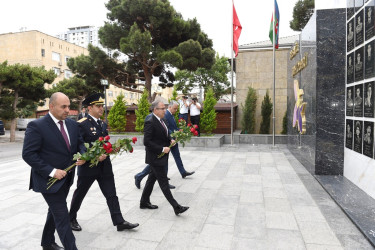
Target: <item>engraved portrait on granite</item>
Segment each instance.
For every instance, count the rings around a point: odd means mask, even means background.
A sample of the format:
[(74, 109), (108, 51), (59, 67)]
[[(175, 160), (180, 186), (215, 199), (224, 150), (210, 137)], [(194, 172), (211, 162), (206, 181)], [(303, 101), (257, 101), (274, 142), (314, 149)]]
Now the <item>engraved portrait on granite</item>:
[(354, 0), (347, 0), (347, 20), (349, 20), (354, 14)]
[(347, 84), (353, 83), (354, 81), (354, 53), (350, 53), (352, 54), (347, 55)]
[(349, 116), (353, 116), (354, 106), (353, 96), (354, 90), (353, 92), (354, 88), (353, 86), (347, 88), (347, 92), (346, 107), (346, 115)]
[(361, 84), (357, 85), (356, 85), (354, 89), (355, 89), (354, 107), (354, 116), (359, 117), (363, 117), (363, 85)]
[(364, 31), (363, 14), (363, 10), (362, 10), (356, 14), (355, 19), (355, 45), (358, 46), (362, 44), (364, 40)]
[(370, 78), (375, 76), (374, 59), (374, 40), (365, 45), (365, 61), (365, 78)]
[(365, 121), (364, 120), (363, 135), (363, 154), (371, 158), (373, 158), (373, 136), (374, 124), (373, 122)]
[(350, 51), (354, 49), (354, 18), (348, 22), (347, 27), (347, 51)]
[(373, 118), (374, 116), (374, 84), (375, 82), (366, 82), (364, 86), (364, 117), (368, 117)]
[(369, 3), (365, 8), (365, 39), (367, 40), (373, 37), (375, 33), (375, 29), (374, 24), (375, 24), (374, 19), (374, 7), (371, 2), (370, 5)]
[(346, 137), (345, 146), (350, 149), (352, 150), (353, 148), (353, 120), (347, 119), (346, 122)]
[(364, 70), (363, 57), (364, 53), (363, 51), (364, 47), (361, 47), (355, 51), (355, 81), (359, 81), (364, 79)]
[(362, 128), (363, 122), (361, 121), (354, 121), (354, 145), (353, 150), (359, 153), (362, 153)]

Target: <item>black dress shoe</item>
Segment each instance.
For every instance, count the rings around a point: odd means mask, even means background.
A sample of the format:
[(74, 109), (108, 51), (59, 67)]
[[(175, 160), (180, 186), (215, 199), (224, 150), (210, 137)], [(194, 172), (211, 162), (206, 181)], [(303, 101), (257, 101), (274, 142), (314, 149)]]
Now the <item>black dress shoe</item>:
[(56, 243), (52, 243), (51, 245), (47, 246), (42, 246), (42, 249), (45, 250), (64, 250), (64, 248), (57, 245)]
[(195, 171), (189, 172), (186, 171), (183, 175), (182, 173), (182, 178), (184, 178), (191, 175), (195, 173)]
[(135, 180), (135, 185), (139, 190), (141, 186), (140, 185), (141, 182), (138, 180), (136, 176), (134, 176)]
[(169, 179), (171, 178), (167, 177), (168, 180), (171, 180)]
[(174, 211), (176, 215), (178, 215), (185, 212), (185, 211), (189, 209), (189, 207), (185, 207), (185, 206), (178, 205), (175, 209), (174, 207)]
[(71, 229), (74, 231), (81, 231), (82, 229), (81, 227), (78, 223), (76, 219), (72, 219), (70, 222)]
[(126, 221), (125, 221), (121, 224), (117, 225), (117, 231), (122, 231), (126, 229), (132, 229), (139, 226), (139, 225), (140, 224), (136, 223), (133, 224)]
[(156, 209), (159, 207), (156, 205), (154, 205), (150, 203), (141, 203), (140, 206), (141, 209)]
[(169, 185), (170, 190), (171, 189), (175, 189), (175, 186), (170, 184)]

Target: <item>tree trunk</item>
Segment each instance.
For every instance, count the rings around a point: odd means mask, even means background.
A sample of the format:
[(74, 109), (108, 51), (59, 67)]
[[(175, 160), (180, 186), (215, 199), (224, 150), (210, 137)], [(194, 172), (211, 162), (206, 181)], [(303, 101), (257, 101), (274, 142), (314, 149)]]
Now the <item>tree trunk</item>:
[(147, 89), (148, 93), (148, 100), (150, 103), (154, 100), (152, 100), (151, 89), (152, 78), (152, 74), (149, 69), (148, 67), (143, 67), (145, 78), (145, 88)]
[[(14, 118), (11, 120), (10, 137), (10, 142), (15, 142), (15, 138), (16, 122), (16, 118)], [(18, 98), (18, 91), (15, 91), (14, 93), (15, 97), (14, 95), (14, 101), (12, 105), (13, 112), (16, 113), (18, 100), (19, 96)]]

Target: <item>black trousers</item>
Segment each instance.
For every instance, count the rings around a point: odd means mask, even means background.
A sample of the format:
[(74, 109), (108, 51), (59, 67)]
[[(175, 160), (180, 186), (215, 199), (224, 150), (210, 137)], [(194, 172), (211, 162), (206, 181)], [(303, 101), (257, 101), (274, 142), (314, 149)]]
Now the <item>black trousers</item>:
[(198, 131), (198, 136), (200, 136), (200, 124), (199, 126), (200, 120), (200, 115), (195, 115), (197, 116), (190, 116), (191, 123), (194, 125), (197, 125), (198, 126), (197, 133)]
[(43, 232), (41, 243), (42, 246), (48, 246), (55, 242), (54, 234), (56, 230), (63, 245), (66, 250), (75, 250), (77, 249), (74, 236), (71, 229), (69, 216), (66, 199), (68, 195), (70, 187), (71, 173), (69, 173), (66, 178), (64, 185), (55, 193), (42, 193), (43, 196), (49, 207), (46, 222), (44, 227)]
[(174, 199), (169, 187), (169, 184), (166, 172), (164, 166), (154, 166), (150, 165), (151, 169), (143, 191), (140, 203), (146, 203), (150, 202), (150, 196), (152, 192), (154, 185), (156, 181), (157, 180), (162, 191), (164, 195), (173, 208), (176, 208), (178, 205), (177, 201)]
[(106, 199), (108, 207), (110, 212), (113, 225), (119, 225), (125, 221), (122, 215), (116, 191), (114, 176), (78, 176), (77, 184), (77, 188), (74, 192), (71, 203), (70, 212), (69, 210), (70, 219), (77, 219), (77, 213), (80, 208), (84, 198), (91, 186), (96, 179), (102, 192)]

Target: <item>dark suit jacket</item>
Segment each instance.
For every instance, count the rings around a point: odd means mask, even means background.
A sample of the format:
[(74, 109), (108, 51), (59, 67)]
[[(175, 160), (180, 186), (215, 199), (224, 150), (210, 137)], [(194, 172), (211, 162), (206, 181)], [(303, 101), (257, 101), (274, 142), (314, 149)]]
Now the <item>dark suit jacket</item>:
[(144, 129), (144, 143), (146, 151), (146, 163), (155, 166), (164, 166), (168, 164), (168, 155), (170, 154), (166, 154), (160, 158), (156, 157), (162, 153), (163, 147), (169, 147), (171, 140), (169, 133), (168, 134), (158, 119), (152, 114), (145, 119)]
[[(49, 114), (48, 114), (42, 118), (32, 121), (28, 125), (25, 134), (22, 156), (26, 163), (28, 163), (31, 167), (30, 185), (28, 189), (32, 189), (36, 192), (47, 193), (54, 193), (58, 191), (66, 180), (66, 178), (56, 182), (51, 188), (47, 190), (47, 181), (51, 178), (49, 175), (54, 168), (59, 169), (64, 169), (73, 164), (74, 162), (72, 159), (74, 154), (78, 152), (85, 153), (85, 149), (82, 138), (79, 133), (78, 124), (74, 121), (70, 119), (65, 119), (66, 126), (69, 134), (71, 151), (69, 151), (61, 133)], [(73, 182), (73, 178), (71, 178), (71, 185)], [(72, 174), (74, 176), (75, 167)]]
[[(89, 115), (84, 121), (79, 122), (80, 132), (83, 138), (84, 142), (89, 143), (96, 141), (99, 137), (108, 135), (107, 126), (103, 121), (101, 129), (97, 122)], [(99, 162), (97, 166), (89, 167), (90, 163), (86, 163), (83, 165), (78, 167), (78, 176), (96, 176), (100, 175), (113, 176), (112, 166), (109, 155), (103, 162)]]
[(166, 124), (168, 128), (170, 134), (177, 130), (178, 130), (178, 128), (174, 117), (167, 109), (165, 113), (164, 119), (166, 122)]

